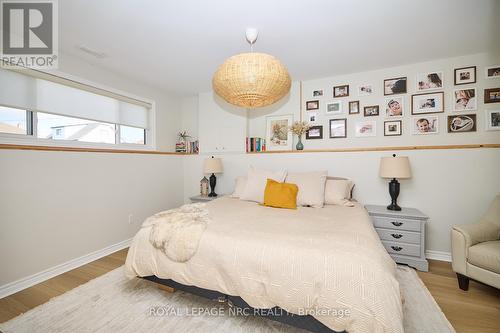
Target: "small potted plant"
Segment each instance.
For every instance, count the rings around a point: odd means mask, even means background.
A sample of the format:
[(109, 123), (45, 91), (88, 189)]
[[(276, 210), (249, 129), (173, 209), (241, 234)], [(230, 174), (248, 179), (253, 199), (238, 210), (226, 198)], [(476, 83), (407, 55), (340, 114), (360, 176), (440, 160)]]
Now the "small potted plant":
[(298, 137), (298, 141), (296, 147), (297, 150), (303, 150), (304, 148), (303, 144), (302, 143), (302, 135), (308, 131), (310, 127), (310, 126), (307, 122), (303, 121), (296, 121), (290, 126), (289, 130)]

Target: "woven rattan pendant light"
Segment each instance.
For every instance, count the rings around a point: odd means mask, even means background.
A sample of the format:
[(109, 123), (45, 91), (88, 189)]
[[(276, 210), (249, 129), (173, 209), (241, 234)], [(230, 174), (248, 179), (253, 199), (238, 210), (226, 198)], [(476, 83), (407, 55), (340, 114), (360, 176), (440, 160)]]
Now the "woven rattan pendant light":
[[(217, 95), (221, 97), (230, 104), (249, 109), (253, 109), (273, 104), (282, 98), (289, 92), (291, 85), (291, 80), (286, 68), (279, 60), (269, 54), (249, 52), (236, 55), (229, 58), (221, 65), (215, 73), (212, 82), (213, 88)], [(257, 38), (257, 29), (247, 29), (247, 40), (252, 47)]]

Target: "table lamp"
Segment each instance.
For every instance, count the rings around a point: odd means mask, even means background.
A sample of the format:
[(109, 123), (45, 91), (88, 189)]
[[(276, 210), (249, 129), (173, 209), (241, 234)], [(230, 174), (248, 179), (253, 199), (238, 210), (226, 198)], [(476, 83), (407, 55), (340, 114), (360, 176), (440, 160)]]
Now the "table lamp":
[(399, 194), (400, 190), (400, 184), (397, 179), (406, 179), (411, 178), (411, 170), (409, 161), (408, 157), (404, 156), (400, 156), (396, 157), (393, 153), (392, 157), (382, 157), (380, 163), (380, 168), (379, 173), (380, 177), (392, 179), (389, 183), (389, 191), (391, 198), (391, 204), (386, 209), (391, 210), (399, 211), (402, 209), (397, 204), (397, 198)]
[(210, 197), (216, 197), (217, 195), (215, 192), (216, 181), (216, 177), (215, 174), (218, 173), (222, 173), (223, 171), (222, 163), (220, 158), (214, 158), (214, 156), (210, 157), (212, 158), (205, 159), (204, 164), (204, 173), (207, 174), (212, 174), (209, 178), (211, 192), (207, 195)]

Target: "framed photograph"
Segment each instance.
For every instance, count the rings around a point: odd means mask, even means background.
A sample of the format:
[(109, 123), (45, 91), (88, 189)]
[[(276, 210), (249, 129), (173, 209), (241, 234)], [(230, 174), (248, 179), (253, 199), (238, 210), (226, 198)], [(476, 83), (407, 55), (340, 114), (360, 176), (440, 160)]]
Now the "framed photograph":
[(372, 116), (378, 116), (379, 114), (379, 107), (378, 105), (375, 105), (371, 106), (365, 106), (364, 109), (364, 115), (365, 117)]
[(326, 106), (326, 114), (331, 115), (337, 114), (341, 114), (343, 113), (342, 106), (342, 101), (334, 101), (336, 102), (328, 103)]
[(371, 95), (373, 92), (373, 88), (371, 84), (364, 84), (358, 86), (358, 96), (364, 96)]
[(360, 102), (358, 101), (350, 101), (349, 104), (349, 114), (359, 114), (360, 112)]
[(398, 77), (400, 78), (385, 79), (384, 82), (384, 95), (390, 95), (407, 93), (407, 77)]
[(271, 151), (288, 150), (292, 150), (292, 133), (287, 129), (292, 125), (293, 119), (293, 115), (281, 115), (277, 116), (268, 116), (266, 119), (266, 142), (267, 146), (266, 149)]
[(360, 121), (362, 122), (357, 122), (355, 128), (355, 136), (358, 137), (372, 137), (376, 136), (376, 121)]
[(330, 138), (346, 138), (347, 136), (347, 120), (348, 119), (345, 118), (341, 119), (330, 119), (329, 126), (330, 124)]
[(341, 97), (345, 97), (349, 96), (349, 85), (342, 85), (340, 86), (335, 86), (333, 89), (333, 94), (334, 98)]
[(476, 83), (476, 66), (468, 66), (470, 67), (466, 67), (454, 69), (454, 84), (456, 85), (469, 84)]
[(385, 107), (386, 117), (403, 117), (404, 99), (403, 95), (398, 97), (386, 98), (385, 101)]
[(314, 90), (313, 93), (313, 97), (319, 97), (323, 96), (323, 90)]
[(490, 89), (485, 89), (484, 92), (484, 103), (496, 103), (500, 102), (500, 88), (492, 88)]
[(306, 101), (306, 109), (307, 111), (312, 110), (318, 110), (319, 108), (319, 100), (314, 100), (310, 101)]
[(452, 95), (453, 111), (467, 111), (476, 110), (477, 107), (476, 90), (477, 89), (473, 88), (468, 89), (455, 89)]
[(432, 72), (417, 74), (416, 86), (416, 90), (419, 91), (425, 91), (438, 89), (442, 89), (443, 87), (443, 73), (444, 72), (441, 71), (437, 72)]
[(448, 128), (448, 133), (459, 133), (472, 132), (476, 132), (476, 114), (467, 114), (465, 115), (456, 115), (448, 116), (448, 122), (447, 120)]
[(414, 117), (412, 120), (413, 124), (412, 125), (413, 131), (412, 129), (412, 134), (414, 135), (418, 135), (437, 134), (439, 130), (439, 126), (438, 116), (423, 116), (419, 117)]
[(496, 79), (500, 78), (500, 65), (496, 65), (498, 66), (491, 66), (486, 68), (486, 78), (493, 79), (498, 78)]
[(396, 120), (392, 121), (385, 121), (384, 124), (384, 136), (401, 136), (402, 134), (402, 121), (400, 120)]
[(313, 126), (309, 128), (309, 129), (306, 133), (306, 139), (310, 140), (313, 139), (323, 139), (323, 126)]
[(486, 130), (490, 131), (495, 130), (500, 130), (500, 110), (486, 110)]
[(412, 95), (411, 108), (411, 115), (425, 114), (436, 113), (440, 113), (444, 112), (444, 92), (439, 92), (435, 93), (431, 93), (417, 94)]
[(315, 112), (310, 112), (308, 113), (307, 114), (308, 118), (308, 122), (313, 123), (315, 123), (318, 119), (318, 114)]

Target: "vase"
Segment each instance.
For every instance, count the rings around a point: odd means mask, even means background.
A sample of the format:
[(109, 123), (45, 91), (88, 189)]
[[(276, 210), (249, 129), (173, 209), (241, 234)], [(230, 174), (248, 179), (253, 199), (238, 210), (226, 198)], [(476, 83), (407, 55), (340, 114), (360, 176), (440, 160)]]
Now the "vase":
[(296, 150), (302, 150), (304, 149), (304, 145), (302, 143), (301, 136), (298, 136), (298, 141), (296, 145)]

